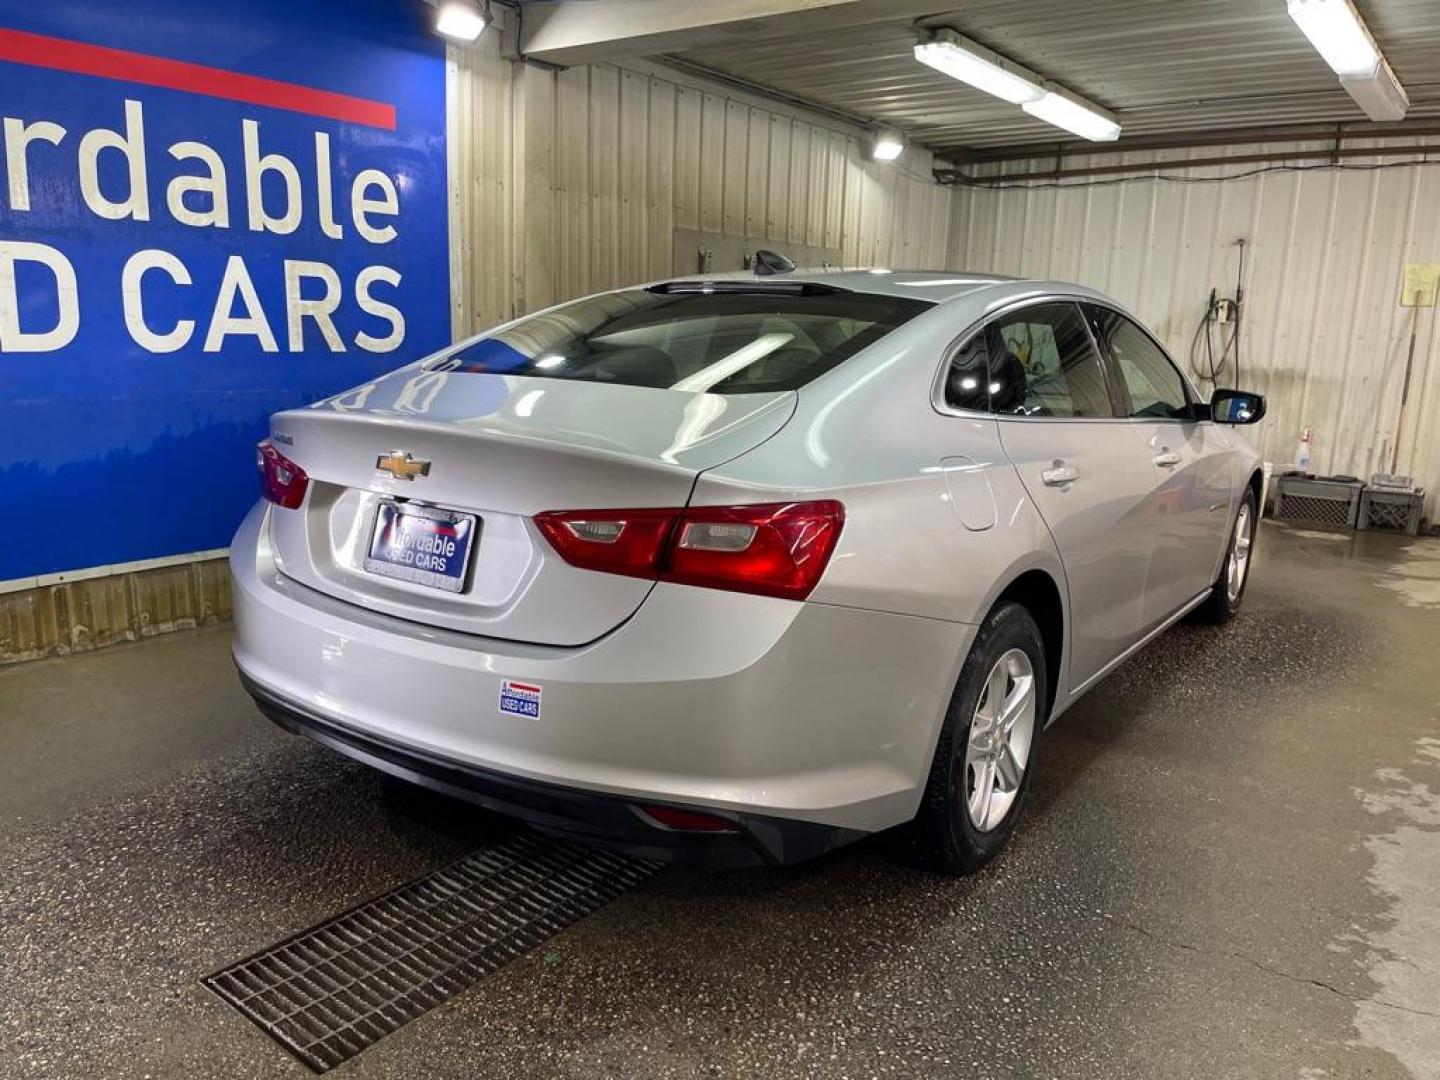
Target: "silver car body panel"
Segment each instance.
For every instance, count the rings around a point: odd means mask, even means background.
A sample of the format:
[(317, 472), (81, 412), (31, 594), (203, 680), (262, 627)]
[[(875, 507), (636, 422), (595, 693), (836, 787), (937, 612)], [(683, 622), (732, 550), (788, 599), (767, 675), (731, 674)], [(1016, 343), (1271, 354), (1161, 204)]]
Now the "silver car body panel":
[[(238, 665), (253, 682), (334, 721), (474, 765), (599, 792), (761, 813), (871, 832), (908, 819), (917, 809), (942, 721), (976, 625), (1020, 574), (1038, 570), (1056, 583), (1064, 614), (1052, 722), (1088, 686), (1199, 600), (1221, 566), (1230, 523), (1259, 458), (1235, 430), (1208, 422), (1006, 417), (948, 409), (940, 389), (952, 351), (994, 316), (1017, 305), (1057, 298), (1117, 306), (1101, 294), (1075, 285), (966, 274), (851, 271), (797, 272), (784, 278), (933, 301), (936, 305), (794, 393), (730, 396), (435, 370), (448, 350), (311, 408), (276, 415), (284, 450), (312, 476), (311, 493), (299, 511), (259, 504), (233, 543)], [(840, 499), (847, 513), (836, 551), (816, 590), (802, 603), (577, 570), (558, 559), (530, 518), (539, 510), (751, 503), (815, 498)], [(481, 524), (474, 585), (455, 595), (366, 573), (355, 559), (376, 500), (399, 496), (478, 514)], [(496, 709), (502, 679), (521, 679), (544, 688), (541, 716), (523, 721)], [(429, 476), (406, 482), (375, 471), (376, 455), (399, 450), (435, 462)], [(1069, 487), (1045, 484), (1039, 475), (1061, 458), (1079, 470)], [(1161, 451), (1180, 455), (1178, 466), (1155, 466)]]
[[(727, 810), (749, 811), (868, 831), (878, 830), (915, 813), (914, 776), (927, 769), (935, 718), (943, 710), (974, 629), (965, 624), (661, 584), (621, 629), (579, 649), (536, 646), (444, 630), (377, 613), (316, 592), (280, 573), (268, 537), (270, 518), (288, 512), (261, 505), (245, 519), (231, 551), (237, 612), (234, 654), (241, 671), (273, 694), (348, 728), (398, 741), (457, 762), (592, 791)], [(502, 682), (508, 679), (542, 687), (540, 716), (520, 719), (496, 708)]]
[[(271, 431), (310, 475), (311, 492), (301, 512), (276, 515), (273, 540), (283, 573), (324, 593), (404, 618), (417, 618), (454, 630), (546, 644), (577, 645), (592, 641), (635, 612), (651, 585), (637, 578), (592, 574), (565, 564), (538, 535), (530, 516), (545, 509), (683, 506), (700, 471), (754, 447), (783, 426), (795, 407), (795, 393), (729, 396), (643, 388), (581, 385), (553, 380), (426, 371), (416, 365), (308, 409), (286, 411), (272, 418)], [(379, 501), (394, 497), (418, 499), (479, 516), (481, 535), (475, 554), (471, 587), (456, 595), (365, 571), (364, 558)], [(412, 481), (378, 471), (377, 458), (400, 449), (433, 464), (428, 475)]]
[[(1122, 421), (1099, 419), (1050, 424), (1007, 418), (1000, 421), (1001, 442), (1060, 552), (1070, 604), (1070, 655), (1065, 686), (1084, 681), (1145, 634), (1143, 571), (1150, 561), (1158, 523), (1148, 502), (1157, 482), (1154, 470), (1131, 426)], [(1056, 487), (1046, 481), (1043, 475), (1060, 468), (1069, 469), (1075, 478)]]

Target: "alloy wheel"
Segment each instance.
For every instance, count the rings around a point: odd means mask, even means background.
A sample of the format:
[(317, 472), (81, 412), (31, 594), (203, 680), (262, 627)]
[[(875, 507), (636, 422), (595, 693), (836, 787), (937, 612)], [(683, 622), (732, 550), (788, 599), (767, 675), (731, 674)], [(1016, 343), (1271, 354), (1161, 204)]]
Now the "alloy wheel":
[(1236, 601), (1243, 587), (1248, 567), (1252, 537), (1252, 517), (1249, 503), (1243, 503), (1238, 513), (1227, 568), (1227, 597), (1232, 604)]
[(1034, 742), (1036, 709), (1034, 670), (1027, 653), (1014, 647), (1001, 656), (988, 675), (969, 728), (965, 752), (965, 786), (966, 808), (971, 824), (980, 832), (992, 831), (1003, 822), (1017, 799)]

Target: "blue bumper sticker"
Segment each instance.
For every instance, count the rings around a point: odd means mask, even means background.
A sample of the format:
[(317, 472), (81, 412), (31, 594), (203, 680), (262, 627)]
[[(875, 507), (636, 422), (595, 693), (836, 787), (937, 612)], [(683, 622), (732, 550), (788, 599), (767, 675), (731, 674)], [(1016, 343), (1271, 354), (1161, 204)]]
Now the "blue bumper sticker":
[(541, 715), (542, 688), (535, 685), (508, 680), (502, 680), (499, 693), (499, 713), (535, 719), (539, 719)]

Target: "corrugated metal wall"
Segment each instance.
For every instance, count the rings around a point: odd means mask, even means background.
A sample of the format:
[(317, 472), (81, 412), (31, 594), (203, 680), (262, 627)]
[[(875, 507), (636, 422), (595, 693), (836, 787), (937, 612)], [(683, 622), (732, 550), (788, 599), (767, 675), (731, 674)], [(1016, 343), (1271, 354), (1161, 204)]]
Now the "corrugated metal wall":
[[(1322, 166), (1296, 171), (1271, 171), (1217, 183), (1183, 182), (1201, 177), (1254, 172), (1256, 164), (1185, 169), (1179, 181), (1142, 178), (1060, 190), (1037, 186), (993, 190), (956, 188), (950, 262), (957, 267), (1076, 281), (1105, 290), (1146, 320), (1183, 364), (1211, 288), (1234, 295), (1239, 237), (1247, 240), (1241, 382), (1268, 395), (1269, 414), (1253, 433), (1267, 460), (1292, 462), (1302, 428), (1314, 428), (1312, 468), (1361, 476), (1389, 469), (1412, 311), (1399, 305), (1403, 266), (1410, 262), (1440, 262), (1440, 167), (1394, 167), (1395, 159), (1356, 158), (1345, 171)], [(1432, 518), (1440, 474), (1440, 328), (1435, 309), (1421, 308), (1408, 414), (1400, 443), (1399, 469), (1426, 484)], [(1127, 165), (1184, 155), (1183, 150), (1124, 156)], [(1296, 148), (1291, 146), (1237, 148), (1234, 154)], [(1205, 147), (1190, 156), (1214, 157), (1225, 152)], [(1067, 159), (1066, 168), (1083, 168), (1086, 159)]]
[(847, 263), (911, 268), (945, 264), (952, 192), (931, 182), (929, 154), (912, 150), (898, 167), (871, 163), (861, 133), (821, 117), (659, 67), (598, 65), (552, 73), (502, 60), (496, 39), (452, 54), (452, 175), (458, 202), (452, 225), (458, 333), (468, 333), (565, 298), (672, 274), (672, 235), (675, 228), (768, 239), (783, 251), (786, 244), (837, 249)]

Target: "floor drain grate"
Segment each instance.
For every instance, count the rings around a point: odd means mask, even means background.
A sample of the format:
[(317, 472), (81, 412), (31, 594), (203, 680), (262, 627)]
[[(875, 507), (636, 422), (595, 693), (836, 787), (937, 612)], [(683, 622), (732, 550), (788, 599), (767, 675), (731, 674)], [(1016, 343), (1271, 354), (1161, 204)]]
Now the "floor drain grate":
[(660, 865), (527, 834), (516, 834), (203, 979), (203, 983), (318, 1073), (333, 1068), (648, 877)]

